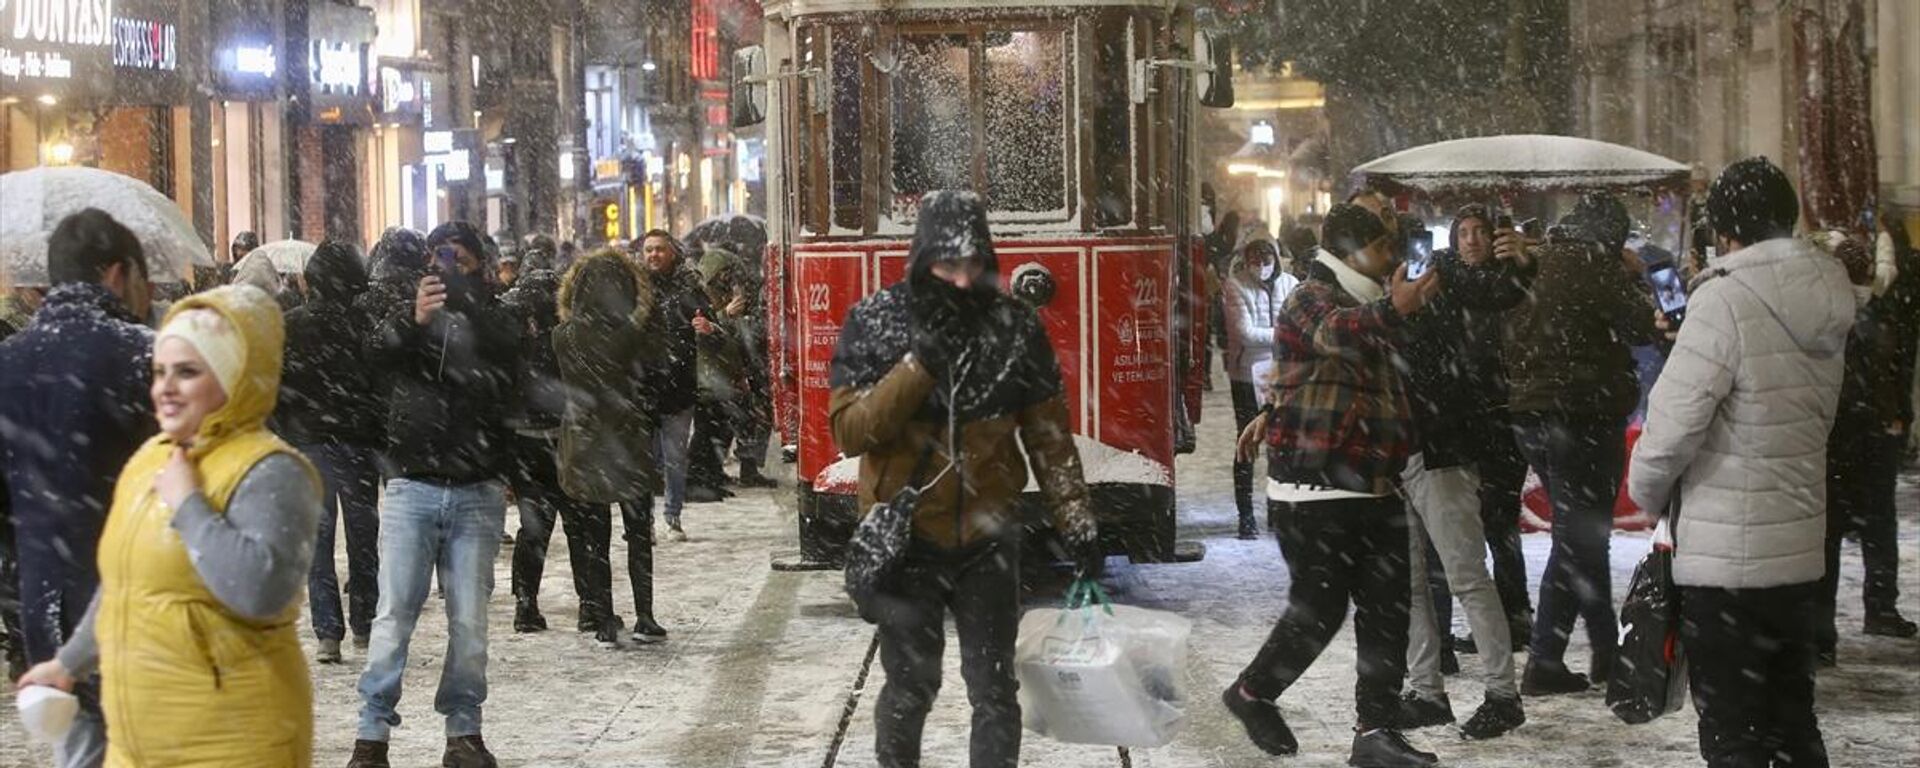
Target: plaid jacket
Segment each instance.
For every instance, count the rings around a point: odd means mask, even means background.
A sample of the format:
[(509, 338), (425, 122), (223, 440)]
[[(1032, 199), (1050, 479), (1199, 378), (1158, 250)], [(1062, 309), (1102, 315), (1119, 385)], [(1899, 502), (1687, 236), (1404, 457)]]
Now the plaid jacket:
[(1414, 447), (1412, 412), (1396, 360), (1402, 320), (1386, 298), (1365, 305), (1340, 287), (1331, 269), (1316, 263), (1311, 267), (1308, 279), (1289, 295), (1275, 329), (1275, 407), (1268, 426), (1269, 476), (1279, 481), (1384, 495), (1395, 493), (1395, 481)]

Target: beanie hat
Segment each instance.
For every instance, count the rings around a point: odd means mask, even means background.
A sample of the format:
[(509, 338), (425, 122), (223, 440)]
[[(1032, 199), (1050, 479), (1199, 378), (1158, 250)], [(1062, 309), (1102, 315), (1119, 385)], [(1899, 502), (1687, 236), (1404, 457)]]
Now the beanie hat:
[(1461, 224), (1470, 219), (1479, 219), (1490, 234), (1495, 223), (1490, 211), (1486, 206), (1478, 203), (1470, 203), (1457, 208), (1452, 222), (1449, 227), (1449, 242), (1455, 250), (1458, 250), (1458, 231)]
[(476, 259), (489, 260), (491, 253), (479, 231), (469, 223), (462, 221), (449, 221), (438, 226), (429, 233), (426, 244), (429, 251), (444, 244), (457, 244), (466, 248)]
[(217, 310), (205, 308), (194, 308), (179, 312), (155, 335), (155, 349), (168, 338), (178, 338), (188, 343), (205, 361), (224, 391), (231, 395), (244, 371), (246, 352), (245, 341)]
[(1624, 206), (1615, 195), (1605, 192), (1590, 192), (1581, 196), (1568, 214), (1561, 219), (1560, 224), (1572, 230), (1573, 237), (1597, 243), (1606, 248), (1609, 253), (1617, 254), (1624, 246), (1632, 227), (1632, 221)]
[(1790, 181), (1784, 172), (1762, 155), (1739, 161), (1727, 167), (1711, 185), (1706, 204), (1709, 221), (1716, 233), (1743, 244), (1750, 244), (1790, 235), (1799, 217), (1799, 201)]
[(1320, 245), (1337, 257), (1345, 257), (1364, 248), (1388, 233), (1380, 217), (1370, 210), (1351, 203), (1341, 203), (1330, 208), (1322, 227)]

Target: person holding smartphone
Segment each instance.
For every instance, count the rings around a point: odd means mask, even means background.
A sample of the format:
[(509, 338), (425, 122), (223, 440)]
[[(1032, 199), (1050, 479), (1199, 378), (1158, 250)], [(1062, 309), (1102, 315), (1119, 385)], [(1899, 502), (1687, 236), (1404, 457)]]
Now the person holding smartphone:
[(428, 260), (411, 298), (387, 307), (370, 346), (372, 364), (391, 373), (384, 458), (386, 482), (380, 514), (379, 603), (359, 691), (363, 702), (351, 768), (385, 768), (389, 732), (399, 721), (397, 710), (411, 637), (438, 568), (448, 610), (448, 652), (445, 658), (435, 707), (446, 719), (445, 766), (488, 768), (495, 764), (481, 737), (481, 711), (487, 697), (488, 604), (493, 588), (493, 564), (499, 551), (506, 504), (501, 480), (514, 440), (508, 421), (520, 351), (520, 324), (496, 301), (491, 285), (494, 272), (478, 229), (458, 220), (437, 227), (427, 238)]

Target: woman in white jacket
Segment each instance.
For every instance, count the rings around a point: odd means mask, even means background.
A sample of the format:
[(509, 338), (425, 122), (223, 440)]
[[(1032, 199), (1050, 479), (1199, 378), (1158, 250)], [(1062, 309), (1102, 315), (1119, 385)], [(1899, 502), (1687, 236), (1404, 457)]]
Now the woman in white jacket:
[[(1256, 224), (1240, 239), (1222, 289), (1224, 316), (1228, 341), (1224, 361), (1230, 382), (1238, 435), (1255, 416), (1261, 406), (1256, 370), (1266, 371), (1273, 357), (1275, 319), (1287, 295), (1298, 285), (1298, 279), (1280, 268), (1279, 249), (1261, 222)], [(1236, 458), (1232, 469), (1238, 517), (1238, 538), (1250, 540), (1257, 538), (1259, 529), (1253, 513), (1251, 459)]]

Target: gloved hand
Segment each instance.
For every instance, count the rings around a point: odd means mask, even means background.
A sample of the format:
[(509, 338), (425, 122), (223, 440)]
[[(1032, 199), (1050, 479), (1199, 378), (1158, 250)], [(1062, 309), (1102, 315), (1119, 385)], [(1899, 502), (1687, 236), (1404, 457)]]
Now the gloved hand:
[(912, 331), (911, 352), (921, 367), (937, 380), (945, 381), (951, 360), (952, 352), (946, 335), (926, 329), (917, 328)]
[(1089, 520), (1081, 522), (1067, 522), (1056, 531), (1057, 535), (1051, 543), (1057, 560), (1067, 560), (1074, 564), (1076, 578), (1096, 578), (1102, 573), (1106, 554), (1100, 542), (1095, 524)]
[(1075, 577), (1082, 579), (1097, 579), (1103, 574), (1106, 555), (1104, 548), (1100, 545), (1096, 537), (1094, 541), (1076, 546), (1073, 555), (1075, 566)]

